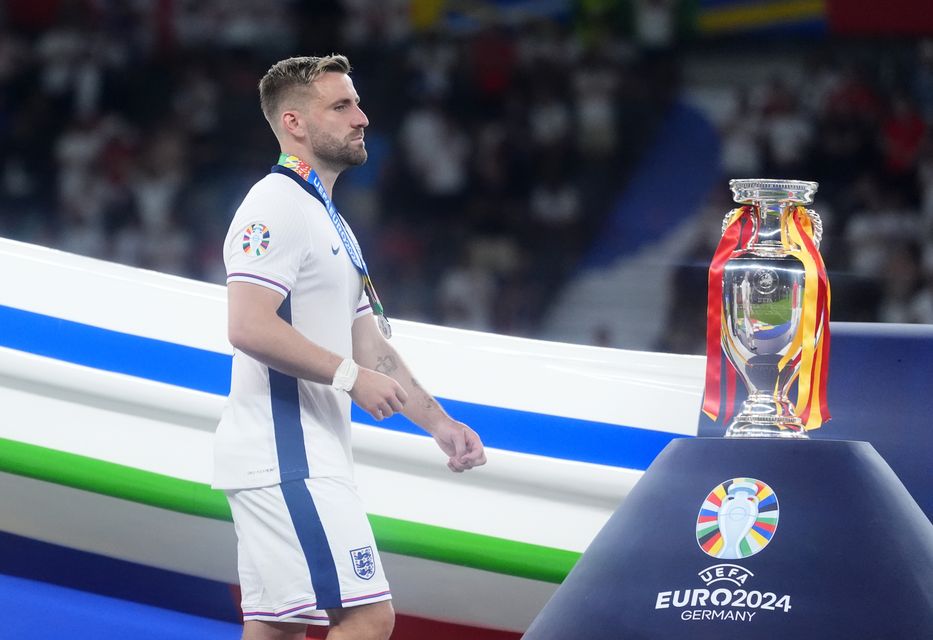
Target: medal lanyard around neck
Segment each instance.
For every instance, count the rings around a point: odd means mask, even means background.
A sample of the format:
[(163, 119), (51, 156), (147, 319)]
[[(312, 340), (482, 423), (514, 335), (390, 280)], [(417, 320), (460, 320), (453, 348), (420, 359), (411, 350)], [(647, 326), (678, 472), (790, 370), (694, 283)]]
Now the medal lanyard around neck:
[(387, 339), (391, 336), (391, 330), (383, 308), (376, 292), (366, 264), (363, 259), (361, 250), (355, 239), (348, 232), (342, 218), (330, 198), (316, 171), (309, 165), (296, 156), (282, 153), (279, 158), (278, 164), (295, 172), (315, 189), (324, 204), (330, 219), (343, 243), (349, 258), (361, 276), (363, 285), (378, 321), (380, 329)]

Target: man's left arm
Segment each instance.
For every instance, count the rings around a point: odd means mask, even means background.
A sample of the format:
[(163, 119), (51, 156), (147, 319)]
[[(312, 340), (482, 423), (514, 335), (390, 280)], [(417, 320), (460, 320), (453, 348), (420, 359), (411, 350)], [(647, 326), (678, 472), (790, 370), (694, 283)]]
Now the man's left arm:
[(414, 423), (432, 435), (439, 446), (448, 457), (448, 467), (455, 472), (461, 472), (486, 463), (486, 459), (482, 442), (478, 434), (467, 425), (451, 418), (437, 401), (416, 379), (396, 350), (383, 336), (377, 326), (373, 315), (368, 314), (355, 319), (353, 326), (353, 359), (359, 366), (371, 369), (395, 379), (407, 391), (408, 399), (401, 413)]

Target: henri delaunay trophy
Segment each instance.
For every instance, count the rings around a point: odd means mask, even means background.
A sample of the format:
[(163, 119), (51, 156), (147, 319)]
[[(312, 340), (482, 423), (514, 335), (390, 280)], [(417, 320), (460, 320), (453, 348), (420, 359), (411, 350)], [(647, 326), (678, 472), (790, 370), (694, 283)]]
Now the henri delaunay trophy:
[[(818, 214), (804, 206), (811, 203), (818, 186), (815, 182), (791, 180), (741, 179), (729, 181), (735, 201), (742, 205), (728, 213), (723, 222), (723, 234), (710, 266), (709, 279), (706, 392), (703, 409), (711, 419), (730, 420), (725, 437), (768, 437), (805, 438), (807, 430), (817, 428), (829, 417), (825, 397), (829, 344), (830, 288), (819, 249), (823, 226)], [(736, 416), (730, 416), (736, 396), (736, 374), (740, 375), (749, 393)], [(788, 393), (795, 382), (798, 386), (798, 401), (792, 405)]]

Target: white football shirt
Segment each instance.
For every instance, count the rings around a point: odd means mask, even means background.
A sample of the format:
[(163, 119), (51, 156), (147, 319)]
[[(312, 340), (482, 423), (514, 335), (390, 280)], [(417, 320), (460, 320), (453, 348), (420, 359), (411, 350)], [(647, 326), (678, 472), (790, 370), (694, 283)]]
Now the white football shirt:
[[(358, 274), (323, 204), (312, 194), (314, 189), (295, 174), (271, 173), (252, 187), (235, 214), (225, 240), (224, 255), (228, 282), (245, 282), (269, 288), (284, 296), (278, 314), (309, 340), (344, 357), (352, 357), (352, 321), (372, 311)], [(255, 488), (308, 477), (352, 477), (349, 395), (330, 386), (288, 376), (235, 349), (232, 364), (231, 389), (214, 439), (214, 487), (220, 489)]]

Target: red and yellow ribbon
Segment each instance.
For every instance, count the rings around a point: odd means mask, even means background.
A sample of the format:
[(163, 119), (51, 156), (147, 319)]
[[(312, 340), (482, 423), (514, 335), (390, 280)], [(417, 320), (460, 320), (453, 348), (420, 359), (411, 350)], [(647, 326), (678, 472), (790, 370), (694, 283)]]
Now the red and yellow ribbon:
[[(735, 252), (747, 246), (752, 237), (753, 230), (752, 215), (752, 207), (745, 206), (732, 210), (709, 269), (708, 287), (706, 390), (702, 409), (711, 419), (716, 420), (719, 416), (720, 406), (725, 406), (724, 422), (730, 418), (734, 401), (736, 370), (723, 356), (721, 341), (723, 334), (722, 326), (725, 321), (722, 303), (723, 295), (723, 274), (725, 265)], [(722, 388), (722, 382), (725, 382), (725, 399)]]
[(806, 431), (818, 428), (830, 417), (826, 400), (826, 384), (830, 338), (829, 317), (831, 294), (823, 260), (813, 240), (813, 225), (810, 217), (804, 206), (794, 206), (786, 217), (787, 223), (781, 234), (786, 234), (788, 253), (800, 259), (805, 271), (802, 315), (793, 343), (779, 363), (779, 371), (799, 358), (795, 412), (803, 420)]

